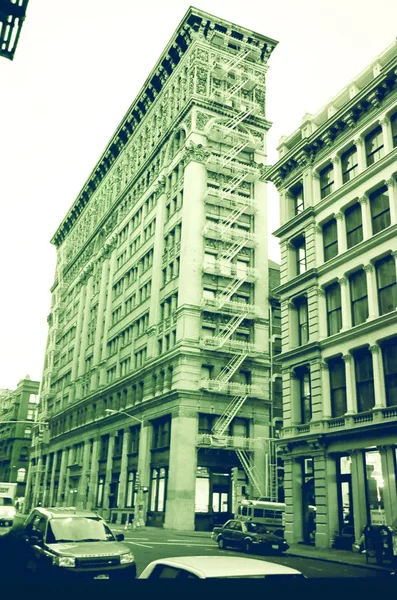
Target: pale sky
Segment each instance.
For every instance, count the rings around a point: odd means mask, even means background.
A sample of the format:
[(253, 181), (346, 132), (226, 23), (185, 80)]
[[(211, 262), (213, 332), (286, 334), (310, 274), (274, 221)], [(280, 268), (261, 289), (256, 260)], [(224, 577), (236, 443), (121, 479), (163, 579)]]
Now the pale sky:
[[(19, 380), (27, 374), (36, 381), (41, 378), (47, 332), (47, 316), (49, 312), (56, 254), (50, 240), (84, 183), (120, 121), (137, 94), (190, 4), (189, 0), (151, 0), (139, 3), (135, 0), (31, 0), (14, 60), (0, 59), (0, 106), (1, 114), (0, 161), (1, 177), (0, 199), (1, 219), (0, 250), (0, 388), (15, 389)], [(397, 34), (397, 1), (393, 0), (284, 0), (274, 1), (196, 0), (195, 7), (278, 40), (279, 44), (270, 58), (267, 82), (267, 118), (274, 123), (268, 137), (268, 162), (272, 165), (277, 159), (276, 146), (281, 135), (289, 135), (299, 126), (305, 113), (315, 113), (394, 41)], [(278, 200), (274, 188), (269, 184), (269, 233), (278, 227)], [(278, 240), (269, 241), (269, 258), (279, 261)]]

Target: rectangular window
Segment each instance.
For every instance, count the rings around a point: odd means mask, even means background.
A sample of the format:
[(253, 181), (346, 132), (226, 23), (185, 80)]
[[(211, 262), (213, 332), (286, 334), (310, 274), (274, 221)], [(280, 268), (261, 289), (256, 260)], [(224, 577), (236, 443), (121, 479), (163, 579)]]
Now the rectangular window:
[(327, 319), (328, 329), (328, 335), (332, 335), (339, 332), (342, 326), (341, 292), (339, 283), (335, 282), (326, 288)]
[(296, 258), (296, 271), (295, 275), (303, 274), (306, 270), (306, 258), (305, 239), (303, 235), (293, 242), (295, 248)]
[(299, 345), (302, 345), (308, 343), (308, 337), (309, 339), (308, 330), (308, 307), (306, 298), (301, 298), (296, 301), (297, 310), (298, 314), (298, 337)]
[(372, 222), (372, 231), (373, 235), (387, 228), (391, 224), (389, 198), (387, 186), (382, 186), (382, 187), (370, 195), (370, 202)]
[(341, 158), (342, 174), (342, 179), (343, 183), (348, 182), (356, 176), (358, 172), (358, 160), (357, 147), (353, 146), (342, 154)]
[(366, 136), (365, 141), (365, 146), (367, 162), (367, 167), (379, 161), (383, 157), (384, 153), (383, 134), (381, 126), (378, 126), (370, 133)]
[(330, 378), (331, 400), (332, 417), (339, 417), (344, 415), (347, 411), (346, 388), (345, 365), (343, 358), (340, 357), (333, 359), (328, 362)]
[(320, 194), (321, 198), (324, 198), (333, 192), (334, 186), (334, 169), (332, 164), (326, 167), (320, 171), (319, 176), (320, 174)]
[(350, 248), (361, 242), (363, 238), (362, 217), (361, 206), (358, 202), (345, 211), (346, 232), (347, 236), (347, 247)]
[(293, 214), (294, 216), (298, 214), (304, 210), (304, 200), (303, 187), (302, 182), (299, 182), (289, 190), (289, 192), (292, 198), (293, 208)]
[(375, 264), (376, 269), (378, 293), (379, 311), (380, 315), (390, 312), (396, 308), (397, 304), (396, 270), (395, 261), (393, 256), (388, 256), (378, 261)]
[(382, 463), (380, 451), (364, 451), (366, 476), (366, 494), (368, 517), (368, 523), (376, 525), (381, 524), (386, 524), (386, 519), (384, 503), (384, 480), (382, 470)]
[(337, 223), (336, 219), (332, 219), (323, 225), (323, 237), (324, 257), (324, 261), (327, 261), (334, 257), (338, 255)]
[(386, 401), (388, 406), (397, 406), (397, 339), (393, 338), (382, 345), (382, 353), (384, 373), (384, 383), (386, 394)]
[(355, 352), (354, 357), (357, 403), (358, 412), (363, 412), (371, 410), (375, 404), (374, 388), (373, 365), (371, 352), (367, 348)]
[(305, 368), (300, 371), (298, 375), (300, 380), (300, 399), (301, 419), (301, 423), (306, 423), (310, 422), (312, 415), (311, 392), (310, 372), (308, 368)]
[(393, 148), (397, 147), (397, 113), (395, 113), (395, 114), (391, 116), (391, 121), (390, 119), (392, 134), (393, 144)]
[(368, 306), (367, 287), (366, 274), (364, 270), (360, 270), (351, 275), (349, 280), (350, 282), (351, 304), (352, 308), (352, 322), (353, 326), (360, 324), (366, 321), (368, 317)]

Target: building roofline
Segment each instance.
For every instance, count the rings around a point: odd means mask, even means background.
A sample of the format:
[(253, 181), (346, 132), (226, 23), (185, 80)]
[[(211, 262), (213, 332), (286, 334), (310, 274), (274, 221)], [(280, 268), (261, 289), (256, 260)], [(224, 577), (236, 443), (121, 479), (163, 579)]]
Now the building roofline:
[(241, 40), (258, 48), (258, 44), (262, 44), (262, 54), (265, 63), (278, 42), (270, 38), (190, 6), (169, 41), (132, 103), (127, 110), (84, 184), (52, 238), (50, 242), (58, 247), (73, 224), (83, 210), (92, 195), (100, 184), (130, 138), (148, 111), (183, 55), (189, 48), (198, 32), (202, 30), (203, 36), (207, 36), (210, 31), (218, 31), (226, 34), (232, 39)]

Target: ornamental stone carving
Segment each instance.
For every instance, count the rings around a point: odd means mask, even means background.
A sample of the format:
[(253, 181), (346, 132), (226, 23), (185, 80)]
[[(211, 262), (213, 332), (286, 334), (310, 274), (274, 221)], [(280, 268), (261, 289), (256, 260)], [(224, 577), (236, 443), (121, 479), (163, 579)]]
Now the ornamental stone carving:
[(199, 130), (204, 130), (206, 125), (211, 118), (212, 118), (211, 115), (205, 113), (199, 112), (197, 112), (196, 117), (196, 128)]
[(380, 348), (379, 345), (375, 344), (369, 347), (371, 354), (378, 354), (380, 352)]
[(204, 163), (205, 161), (211, 153), (209, 149), (200, 144), (197, 145), (190, 141), (190, 145), (186, 147), (184, 159), (185, 157), (186, 166), (191, 161), (199, 162), (200, 163)]
[(364, 266), (364, 271), (367, 272), (373, 272), (374, 270), (374, 265), (371, 263), (368, 264)]
[(396, 185), (396, 180), (393, 178), (391, 178), (386, 181), (387, 188), (394, 188)]

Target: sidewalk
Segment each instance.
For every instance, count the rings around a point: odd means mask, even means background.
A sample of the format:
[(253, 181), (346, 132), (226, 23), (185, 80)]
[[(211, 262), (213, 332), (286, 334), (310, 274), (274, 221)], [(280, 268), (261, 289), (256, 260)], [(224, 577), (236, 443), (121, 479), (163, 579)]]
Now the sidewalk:
[[(385, 571), (396, 571), (397, 567), (389, 564), (377, 565), (373, 559), (367, 564), (365, 554), (357, 553), (351, 551), (326, 548), (325, 549), (301, 544), (291, 544), (289, 549), (286, 553), (286, 555), (311, 559), (316, 560), (320, 560), (370, 569), (375, 569)], [(123, 526), (110, 526), (115, 531), (126, 533), (127, 532), (133, 532), (139, 534), (144, 532), (150, 536), (154, 534), (162, 538), (172, 536), (174, 539), (179, 537), (183, 538), (188, 537), (202, 538), (207, 540), (211, 539), (211, 532), (197, 531), (183, 531), (150, 527), (143, 527), (136, 529), (129, 529), (125, 530)]]

